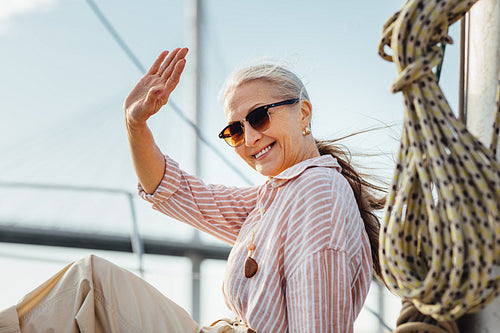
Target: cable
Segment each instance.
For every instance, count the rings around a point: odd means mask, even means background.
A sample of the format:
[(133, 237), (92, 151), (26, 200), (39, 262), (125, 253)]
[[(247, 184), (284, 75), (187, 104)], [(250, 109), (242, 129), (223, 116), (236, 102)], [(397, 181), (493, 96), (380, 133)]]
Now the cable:
[(490, 146), (490, 150), (492, 151), (494, 156), (498, 156), (497, 153), (500, 131), (500, 72), (499, 74), (498, 83), (498, 87), (496, 99), (497, 103), (496, 104), (496, 118), (494, 122), (493, 133), (491, 142)]
[[(134, 64), (136, 68), (140, 71), (143, 76), (146, 72), (145, 68), (117, 31), (96, 4), (93, 0), (85, 0), (93, 12), (129, 58)], [(249, 185), (253, 185), (253, 182), (247, 177), (235, 166), (214, 146), (204, 137), (199, 127), (185, 116), (181, 109), (173, 100), (169, 100), (168, 104), (169, 104), (179, 117), (191, 127), (193, 128), (197, 137), (221, 159), (227, 166)]]
[(393, 329), (385, 323), (384, 319), (374, 310), (369, 307), (370, 306), (364, 305), (364, 309), (366, 310), (374, 316), (375, 316), (381, 326), (385, 329), (391, 332), (393, 331)]
[[(445, 99), (432, 70), (439, 62), (443, 52), (437, 44), (452, 41), (446, 34), (448, 26), (464, 16), (476, 1), (444, 0), (426, 1), (410, 0), (403, 6), (402, 10), (391, 17), (385, 25), (382, 39), (379, 45), (379, 53), (384, 59), (395, 62), (399, 75), (392, 88), (393, 92), (402, 91), (405, 105), (405, 116), (401, 141), (392, 188), (388, 195), (383, 228), (380, 235), (380, 256), (383, 276), (388, 287), (405, 300), (411, 300), (418, 311), (441, 321), (455, 320), (463, 314), (476, 311), (484, 307), (500, 294), (500, 278), (493, 269), (500, 255), (500, 165), (492, 151), (488, 149), (468, 131), (462, 122), (458, 121)], [(385, 45), (392, 49), (392, 57), (384, 52)], [(494, 132), (498, 132), (500, 107)]]
[[(438, 84), (439, 83), (441, 75), (443, 64), (445, 56), (446, 44), (447, 46), (446, 42), (442, 42), (440, 46), (442, 53), (441, 61), (439, 63), (436, 67), (435, 73), (437, 80)], [(448, 32), (448, 29), (447, 30)]]

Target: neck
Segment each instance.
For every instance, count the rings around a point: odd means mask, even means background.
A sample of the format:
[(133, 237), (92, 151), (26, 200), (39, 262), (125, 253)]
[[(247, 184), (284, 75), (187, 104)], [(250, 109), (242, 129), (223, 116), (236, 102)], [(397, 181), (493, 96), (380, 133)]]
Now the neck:
[(304, 152), (305, 150), (305, 156), (304, 160), (316, 157), (319, 157), (320, 155), (318, 148), (314, 139), (312, 136), (312, 135), (305, 137), (306, 141), (305, 146)]

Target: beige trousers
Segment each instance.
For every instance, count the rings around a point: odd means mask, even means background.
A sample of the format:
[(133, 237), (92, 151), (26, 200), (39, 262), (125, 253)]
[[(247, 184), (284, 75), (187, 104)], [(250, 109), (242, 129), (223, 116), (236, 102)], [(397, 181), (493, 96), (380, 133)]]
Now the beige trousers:
[[(17, 305), (0, 312), (0, 333), (23, 332), (83, 332), (87, 333), (116, 332), (146, 332), (191, 333), (199, 331), (198, 325), (185, 310), (170, 300), (145, 281), (132, 273), (96, 256), (91, 255), (66, 267), (42, 285), (24, 297)], [(239, 327), (222, 322), (213, 327), (204, 327), (199, 332), (247, 332), (247, 328)]]

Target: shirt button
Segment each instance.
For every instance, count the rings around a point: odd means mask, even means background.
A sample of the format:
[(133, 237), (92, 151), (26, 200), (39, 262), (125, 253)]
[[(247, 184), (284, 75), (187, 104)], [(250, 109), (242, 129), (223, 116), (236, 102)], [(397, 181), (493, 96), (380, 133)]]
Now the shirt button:
[(260, 209), (259, 209), (261, 214), (264, 214), (266, 210), (265, 209), (264, 207), (260, 207)]

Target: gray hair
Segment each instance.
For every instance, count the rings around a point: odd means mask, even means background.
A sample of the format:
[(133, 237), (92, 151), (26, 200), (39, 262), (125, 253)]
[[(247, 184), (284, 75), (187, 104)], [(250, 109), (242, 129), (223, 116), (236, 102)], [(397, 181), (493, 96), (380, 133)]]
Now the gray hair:
[(284, 97), (304, 99), (310, 101), (306, 88), (300, 79), (293, 72), (278, 65), (268, 64), (260, 64), (258, 65), (252, 65), (238, 70), (232, 73), (228, 78), (219, 94), (219, 98), (224, 105), (228, 96), (234, 90), (245, 83), (255, 80), (263, 80), (275, 84), (275, 88), (278, 93)]

